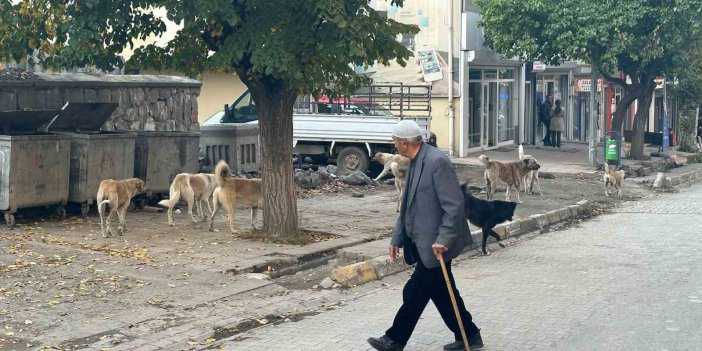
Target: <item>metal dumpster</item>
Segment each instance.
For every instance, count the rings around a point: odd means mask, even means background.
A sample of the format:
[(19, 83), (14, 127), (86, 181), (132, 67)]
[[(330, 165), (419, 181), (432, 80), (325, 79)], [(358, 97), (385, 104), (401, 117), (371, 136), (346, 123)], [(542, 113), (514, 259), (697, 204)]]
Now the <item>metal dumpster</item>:
[(0, 112), (0, 209), (3, 213), (6, 222), (10, 227), (15, 224), (14, 215), (18, 209), (40, 206), (57, 205), (57, 214), (62, 218), (66, 216), (65, 207), (68, 197), (70, 151), (71, 137), (66, 135), (60, 135), (37, 131), (45, 128), (61, 110), (36, 110), (34, 111), (10, 111)]
[(233, 172), (256, 172), (260, 171), (260, 153), (259, 130), (258, 124), (226, 124), (207, 125), (201, 125), (200, 151), (205, 160), (203, 169), (211, 171), (219, 160), (225, 160), (230, 166)]
[(118, 103), (81, 103), (69, 102), (63, 108), (61, 112), (51, 124), (49, 130), (58, 134), (69, 135), (71, 139), (70, 168), (70, 177), (68, 201), (81, 204), (81, 214), (86, 217), (90, 207), (96, 199), (96, 195), (100, 182), (105, 179), (122, 179), (134, 177), (134, 162), (136, 134), (122, 131), (110, 132), (100, 130), (105, 121), (110, 117), (117, 107)]
[(146, 182), (147, 196), (151, 196), (168, 193), (172, 181), (178, 173), (198, 173), (198, 148), (200, 133), (194, 132), (141, 131), (137, 131), (136, 136), (134, 167), (135, 176)]

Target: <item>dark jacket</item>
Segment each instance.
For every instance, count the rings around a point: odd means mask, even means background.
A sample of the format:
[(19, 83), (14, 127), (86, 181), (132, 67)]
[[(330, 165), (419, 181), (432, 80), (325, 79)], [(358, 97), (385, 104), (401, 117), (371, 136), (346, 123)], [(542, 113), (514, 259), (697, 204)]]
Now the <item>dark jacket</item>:
[(547, 125), (548, 126), (550, 121), (551, 113), (551, 105), (548, 101), (544, 101), (539, 108), (539, 121)]
[[(404, 248), (404, 257), (407, 264), (415, 264), (419, 258), (427, 268), (437, 268), (440, 264), (433, 253), (432, 244), (437, 243), (444, 245), (449, 249), (444, 253), (444, 260), (450, 260), (458, 256), (472, 241), (464, 211), (464, 197), (454, 169), (448, 157), (439, 149), (423, 144), (416, 158), (416, 163), (412, 174), (404, 189), (404, 195), (408, 200), (403, 201), (391, 241), (392, 245)], [(416, 247), (420, 257), (415, 257), (410, 247), (412, 242)]]

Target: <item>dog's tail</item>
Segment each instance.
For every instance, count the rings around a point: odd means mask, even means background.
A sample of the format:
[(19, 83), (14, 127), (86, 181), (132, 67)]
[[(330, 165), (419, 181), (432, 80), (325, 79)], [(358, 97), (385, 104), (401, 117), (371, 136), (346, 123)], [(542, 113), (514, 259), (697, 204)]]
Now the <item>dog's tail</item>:
[(216, 165), (214, 174), (215, 174), (216, 181), (218, 186), (222, 186), (227, 178), (229, 178), (231, 174), (231, 171), (228, 165), (225, 160), (220, 160), (217, 165)]
[(170, 208), (174, 207), (180, 199), (181, 194), (181, 190), (180, 185), (183, 184), (187, 185), (188, 189), (190, 187), (189, 182), (188, 175), (184, 174), (178, 174), (174, 179), (170, 187), (169, 192), (169, 198), (166, 200), (162, 200), (157, 204)]
[(484, 155), (480, 155), (478, 158), (481, 163), (487, 168), (491, 167), (492, 165), (492, 161), (490, 161), (488, 156)]
[(607, 162), (605, 162), (604, 165), (604, 171), (605, 173), (609, 173), (609, 166)]
[(98, 204), (98, 213), (104, 213), (104, 209), (106, 204), (110, 204), (110, 200), (108, 199), (107, 199), (100, 201)]
[(524, 160), (525, 156), (524, 152), (523, 145), (520, 144), (518, 148), (519, 154), (519, 160)]

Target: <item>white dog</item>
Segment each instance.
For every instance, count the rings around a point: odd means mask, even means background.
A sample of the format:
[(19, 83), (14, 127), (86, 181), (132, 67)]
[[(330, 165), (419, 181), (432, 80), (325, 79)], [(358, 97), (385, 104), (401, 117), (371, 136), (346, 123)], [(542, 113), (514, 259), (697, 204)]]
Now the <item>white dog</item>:
[(376, 182), (391, 171), (395, 179), (395, 186), (399, 193), (399, 197), (397, 203), (396, 212), (399, 212), (403, 194), (403, 190), (406, 177), (405, 174), (410, 163), (410, 159), (401, 155), (379, 152), (374, 155), (373, 160), (374, 160), (384, 165), (383, 171), (375, 178)]
[[(528, 172), (524, 178), (524, 194), (535, 194), (537, 191), (540, 197), (542, 194), (539, 182), (539, 169)], [(519, 145), (519, 160), (531, 159), (536, 160), (532, 155), (524, 155), (523, 145)]]

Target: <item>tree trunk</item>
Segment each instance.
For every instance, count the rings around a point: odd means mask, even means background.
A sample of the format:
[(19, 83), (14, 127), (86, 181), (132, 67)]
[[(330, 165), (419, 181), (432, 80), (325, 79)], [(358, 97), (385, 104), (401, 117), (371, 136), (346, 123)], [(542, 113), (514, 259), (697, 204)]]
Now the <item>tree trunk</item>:
[(251, 83), (249, 87), (258, 111), (260, 133), (263, 194), (263, 231), (270, 235), (297, 235), (298, 224), (295, 188), (293, 180), (292, 155), (293, 143), (293, 126), (292, 122), (293, 108), (296, 94), (281, 81)]
[(624, 120), (627, 115), (627, 111), (631, 105), (636, 99), (636, 96), (632, 94), (626, 93), (626, 89), (623, 89), (624, 93), (620, 101), (616, 104), (615, 111), (613, 116), (612, 125), (612, 130), (615, 131), (621, 132), (622, 130)]
[(630, 159), (643, 159), (644, 155), (643, 153), (645, 128), (649, 118), (649, 110), (653, 97), (652, 98), (653, 90), (645, 89), (643, 93), (639, 95), (637, 100), (639, 102), (634, 122), (634, 131), (632, 139), (630, 154)]

